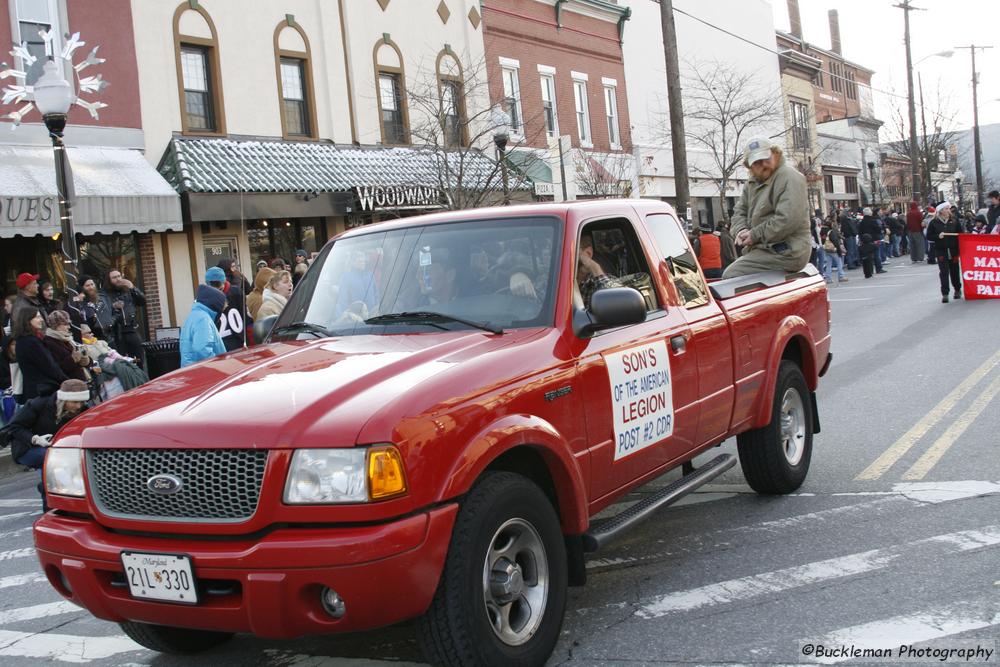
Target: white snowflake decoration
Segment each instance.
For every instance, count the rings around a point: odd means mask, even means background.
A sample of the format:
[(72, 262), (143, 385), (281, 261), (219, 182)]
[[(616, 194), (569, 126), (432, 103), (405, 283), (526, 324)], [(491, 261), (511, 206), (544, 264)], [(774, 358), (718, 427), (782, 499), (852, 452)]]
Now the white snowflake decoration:
[[(19, 45), (15, 45), (9, 54), (19, 61), (21, 67), (12, 66), (5, 62), (0, 62), (0, 79), (11, 78), (17, 83), (10, 83), (2, 89), (1, 105), (18, 104), (26, 99), (29, 103), (0, 117), (12, 121), (12, 130), (17, 128), (26, 114), (30, 113), (34, 107), (34, 87), (25, 84), (28, 70), (38, 59), (29, 52), (26, 41)], [(109, 85), (100, 74), (83, 77), (79, 74), (88, 66), (102, 64), (106, 60), (97, 56), (98, 46), (94, 47), (83, 60), (74, 65), (72, 61), (73, 54), (77, 49), (86, 45), (78, 32), (71, 35), (66, 34), (64, 46), (58, 57), (68, 64), (68, 70), (73, 72), (76, 79), (76, 89), (80, 94), (89, 93), (99, 93)], [(74, 95), (73, 103), (89, 112), (94, 119), (99, 119), (98, 111), (109, 105), (96, 100), (90, 102)], [(53, 59), (53, 32), (40, 29), (38, 33), (45, 44), (46, 52)]]

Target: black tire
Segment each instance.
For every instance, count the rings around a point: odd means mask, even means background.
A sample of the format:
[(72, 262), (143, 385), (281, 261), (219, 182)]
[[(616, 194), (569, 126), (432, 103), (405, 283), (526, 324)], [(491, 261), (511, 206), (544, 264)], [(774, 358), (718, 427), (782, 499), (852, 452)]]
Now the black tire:
[[(487, 474), (471, 491), (460, 509), (453, 532), (444, 569), (432, 604), (417, 626), (418, 637), (429, 663), (451, 667), (527, 667), (544, 665), (555, 647), (563, 621), (567, 590), (567, 560), (564, 540), (557, 515), (550, 501), (537, 486), (522, 476), (507, 471)], [(538, 591), (538, 583), (547, 575), (547, 597), (534, 607), (541, 610), (533, 634), (526, 631), (523, 643), (512, 645), (503, 640), (490, 621), (486, 598), (489, 594), (484, 583), (484, 573), (492, 547), (504, 540), (504, 530), (513, 523), (515, 530), (544, 547), (546, 572), (529, 564), (525, 568), (525, 591)], [(533, 568), (536, 575), (534, 589), (530, 583)], [(518, 601), (509, 606), (512, 619)]]
[[(737, 438), (740, 463), (748, 484), (757, 492), (763, 494), (787, 494), (799, 488), (806, 478), (811, 458), (814, 419), (809, 391), (799, 366), (790, 360), (782, 360), (778, 369), (770, 424), (741, 434)], [(789, 391), (797, 395), (798, 403), (791, 406), (804, 431), (801, 438), (796, 438), (792, 451), (794, 455), (789, 455), (782, 429), (783, 403)]]
[(196, 654), (223, 644), (233, 637), (233, 633), (205, 631), (149, 624), (129, 621), (118, 624), (126, 635), (139, 644), (154, 651), (169, 654)]

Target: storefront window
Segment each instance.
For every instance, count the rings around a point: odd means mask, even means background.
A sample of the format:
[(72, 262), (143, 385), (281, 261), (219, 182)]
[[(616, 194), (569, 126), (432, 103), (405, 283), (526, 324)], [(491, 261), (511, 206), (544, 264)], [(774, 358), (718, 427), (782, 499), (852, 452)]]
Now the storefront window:
[(274, 258), (279, 257), (289, 263), (293, 262), (296, 249), (304, 249), (307, 253), (318, 252), (326, 242), (325, 227), (322, 218), (305, 218), (298, 220), (267, 220), (265, 225), (263, 220), (247, 221), (247, 235), (251, 259), (254, 265), (261, 259), (269, 262)]

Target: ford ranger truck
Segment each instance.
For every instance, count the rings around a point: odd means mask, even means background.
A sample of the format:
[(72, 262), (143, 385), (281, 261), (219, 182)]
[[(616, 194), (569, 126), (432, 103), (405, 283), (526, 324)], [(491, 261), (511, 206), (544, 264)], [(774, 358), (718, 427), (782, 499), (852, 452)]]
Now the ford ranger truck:
[[(175, 371), (83, 413), (60, 431), (46, 458), (44, 476), (51, 509), (36, 522), (33, 535), (46, 578), (61, 594), (154, 651), (190, 654), (217, 646), (240, 632), (275, 639), (373, 629), (411, 619), (430, 663), (446, 665), (542, 665), (559, 637), (569, 586), (585, 583), (585, 554), (600, 548), (625, 530), (735, 465), (736, 455), (694, 458), (736, 435), (741, 467), (750, 487), (763, 494), (789, 493), (804, 483), (818, 421), (814, 391), (830, 362), (829, 309), (825, 284), (811, 267), (796, 274), (773, 272), (707, 283), (672, 208), (660, 202), (605, 200), (440, 213), (352, 229), (327, 243), (276, 320), (257, 323), (264, 344)], [(676, 468), (684, 474), (620, 514), (598, 522), (592, 518), (631, 491)]]

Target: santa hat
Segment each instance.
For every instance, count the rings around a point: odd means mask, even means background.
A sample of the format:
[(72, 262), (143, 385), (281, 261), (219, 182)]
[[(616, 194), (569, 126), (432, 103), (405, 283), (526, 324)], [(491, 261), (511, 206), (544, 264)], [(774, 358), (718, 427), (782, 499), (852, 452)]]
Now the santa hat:
[(63, 401), (70, 401), (85, 402), (90, 399), (90, 392), (86, 382), (76, 379), (68, 379), (62, 383), (56, 395), (58, 400)]

